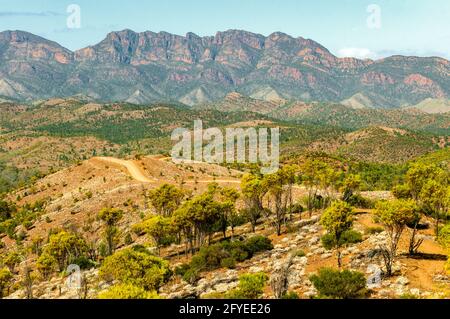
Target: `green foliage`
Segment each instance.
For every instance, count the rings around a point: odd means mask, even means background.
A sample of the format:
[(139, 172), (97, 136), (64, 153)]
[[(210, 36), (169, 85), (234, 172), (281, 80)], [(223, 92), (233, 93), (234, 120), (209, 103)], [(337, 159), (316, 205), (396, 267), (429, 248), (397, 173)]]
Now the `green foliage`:
[(375, 216), (377, 220), (390, 230), (395, 232), (402, 230), (408, 224), (409, 224), (416, 219), (418, 208), (415, 202), (412, 200), (397, 199), (399, 200), (387, 201), (381, 201), (377, 203), (376, 208)]
[(446, 224), (445, 226), (440, 229), (439, 234), (438, 242), (447, 250), (450, 252), (450, 224)]
[(375, 226), (373, 227), (368, 227), (365, 229), (365, 233), (371, 235), (380, 233), (384, 231), (384, 228), (379, 226)]
[(226, 294), (226, 298), (231, 299), (258, 299), (262, 296), (265, 285), (269, 277), (264, 273), (257, 273), (255, 274), (247, 274), (240, 276), (239, 280), (239, 284), (237, 288), (231, 291)]
[(120, 221), (123, 216), (123, 211), (122, 211), (118, 209), (107, 208), (103, 208), (98, 214), (98, 218), (104, 222), (106, 226), (114, 226)]
[[(340, 240), (338, 244), (339, 246), (343, 246), (362, 242), (362, 234), (354, 230), (347, 230), (341, 234)], [(326, 249), (329, 250), (333, 249), (337, 246), (336, 243), (336, 239), (333, 233), (328, 233), (321, 237), (322, 246)]]
[(383, 254), (386, 271), (388, 276), (392, 275), (392, 266), (396, 257), (399, 242), (402, 234), (407, 225), (414, 223), (418, 218), (418, 208), (414, 200), (397, 199), (392, 201), (382, 201), (377, 203), (375, 214), (375, 219), (384, 225), (388, 234), (389, 242), (386, 249), (383, 250)]
[(13, 277), (12, 273), (6, 268), (2, 268), (4, 269), (0, 269), (0, 299), (3, 298), (6, 292), (6, 291), (11, 284), (11, 281)]
[(2, 257), (3, 264), (8, 267), (11, 272), (14, 273), (15, 268), (22, 260), (23, 259), (20, 253), (16, 251), (10, 251), (10, 252), (3, 256)]
[(234, 268), (237, 262), (242, 262), (253, 257), (256, 253), (273, 249), (273, 246), (271, 242), (268, 238), (261, 236), (257, 236), (249, 238), (245, 241), (226, 241), (209, 246), (201, 248), (199, 252), (193, 257), (189, 265), (189, 270), (188, 266), (184, 266), (178, 270), (185, 280), (189, 282), (195, 281), (198, 277), (199, 273), (203, 271), (210, 271), (221, 267)]
[(241, 190), (243, 197), (245, 207), (242, 211), (243, 215), (246, 216), (247, 220), (251, 223), (253, 232), (254, 232), (258, 221), (261, 217), (264, 209), (263, 206), (263, 199), (267, 192), (268, 191), (267, 186), (263, 181), (261, 177), (253, 174), (246, 174), (242, 177), (241, 184)]
[(22, 225), (25, 229), (29, 230), (38, 217), (44, 213), (45, 200), (40, 200), (30, 204), (25, 204), (23, 207), (17, 208), (12, 204), (3, 202), (2, 207), (0, 207), (3, 211), (3, 217), (10, 217), (2, 221), (0, 220), (0, 233), (5, 233), (12, 239), (19, 239), (15, 232), (17, 226)]
[(158, 290), (160, 286), (167, 282), (171, 275), (168, 262), (160, 258), (154, 256), (147, 252), (140, 250), (139, 251), (132, 249), (124, 249), (106, 258), (100, 268), (99, 273), (100, 278), (109, 281), (117, 281), (121, 283), (134, 285), (149, 291)]
[[(325, 210), (321, 218), (320, 223), (327, 231), (330, 235), (327, 237), (325, 237), (325, 244), (330, 248), (337, 248), (338, 265), (340, 268), (341, 264), (341, 259), (340, 248), (344, 241), (343, 235), (351, 229), (353, 225), (353, 218), (354, 213), (353, 209), (350, 205), (345, 202), (341, 201), (337, 201), (332, 204), (332, 206)], [(353, 233), (349, 235), (354, 237)], [(353, 239), (349, 237), (348, 240)]]
[(122, 219), (123, 215), (123, 211), (118, 209), (110, 208), (103, 208), (98, 214), (98, 218), (104, 222), (105, 226), (104, 235), (106, 243), (106, 255), (108, 256), (114, 253), (117, 244), (119, 240), (119, 231), (116, 226), (118, 222)]
[(269, 238), (262, 236), (258, 235), (256, 236), (251, 237), (245, 241), (245, 249), (252, 255), (258, 252), (270, 250), (274, 249), (271, 241)]
[(291, 291), (292, 292), (288, 292), (284, 295), (283, 295), (281, 299), (289, 300), (290, 299), (300, 299), (299, 295), (295, 292)]
[(151, 292), (147, 291), (141, 287), (130, 284), (118, 284), (111, 287), (107, 290), (99, 294), (98, 298), (101, 299), (161, 299), (155, 291)]
[(48, 244), (44, 248), (42, 254), (37, 261), (39, 269), (46, 275), (50, 272), (57, 266), (60, 271), (64, 271), (67, 267), (78, 259), (87, 255), (88, 247), (84, 239), (75, 234), (69, 233), (65, 231), (62, 231), (56, 234), (50, 235)]
[(149, 191), (148, 197), (152, 205), (155, 209), (157, 214), (163, 216), (168, 217), (172, 215), (175, 210), (179, 207), (182, 201), (185, 196), (185, 192), (172, 185), (165, 184), (157, 189)]
[(319, 293), (319, 298), (346, 299), (353, 299), (365, 297), (367, 293), (366, 286), (366, 280), (363, 273), (346, 270), (341, 271), (328, 268), (322, 268), (317, 275), (313, 275), (309, 278)]
[(411, 191), (410, 187), (406, 184), (399, 184), (401, 185), (397, 185), (392, 189), (392, 193), (396, 199), (408, 199), (412, 197)]
[(167, 217), (163, 217), (162, 215), (158, 215), (150, 218), (137, 225), (133, 227), (135, 231), (144, 233), (151, 237), (154, 241), (157, 248), (160, 248), (161, 246), (168, 245), (174, 241), (174, 237), (175, 230), (171, 218)]

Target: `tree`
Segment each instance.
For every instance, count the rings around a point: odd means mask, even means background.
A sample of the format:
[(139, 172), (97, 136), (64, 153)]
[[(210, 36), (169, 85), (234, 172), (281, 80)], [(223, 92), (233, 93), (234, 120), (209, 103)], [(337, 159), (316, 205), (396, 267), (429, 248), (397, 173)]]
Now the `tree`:
[(44, 247), (42, 255), (38, 259), (38, 266), (43, 272), (50, 271), (50, 274), (56, 265), (60, 271), (64, 271), (68, 265), (86, 254), (88, 249), (87, 245), (84, 239), (75, 234), (69, 233), (65, 231), (62, 231), (58, 233), (50, 236), (48, 244)]
[(418, 209), (414, 200), (400, 200), (386, 201), (377, 202), (375, 217), (377, 221), (382, 223), (386, 229), (389, 237), (389, 241), (383, 251), (383, 255), (388, 276), (392, 276), (392, 266), (396, 257), (399, 241), (406, 226), (414, 221), (417, 216), (417, 211)]
[(99, 277), (110, 282), (115, 281), (125, 284), (131, 284), (149, 291), (157, 291), (165, 283), (166, 283), (172, 274), (169, 267), (169, 262), (154, 256), (144, 249), (134, 249), (130, 248), (119, 251), (106, 258), (99, 270)]
[(251, 224), (253, 233), (255, 232), (257, 223), (261, 215), (264, 210), (263, 203), (263, 199), (267, 192), (267, 187), (263, 181), (259, 176), (251, 174), (247, 174), (242, 177), (241, 183), (241, 189), (245, 206), (245, 207), (242, 211), (243, 215), (245, 215)]
[(445, 249), (449, 251), (450, 253), (450, 224), (446, 224), (445, 226), (441, 228), (440, 233), (440, 235), (438, 241), (443, 247)]
[(343, 194), (342, 200), (348, 203), (349, 203), (355, 192), (360, 189), (362, 182), (361, 177), (362, 176), (353, 174), (348, 174), (345, 178), (342, 184), (341, 189), (341, 190)]
[(220, 229), (222, 231), (224, 239), (226, 238), (226, 231), (229, 225), (232, 226), (232, 231), (234, 230), (237, 214), (236, 207), (235, 209), (236, 202), (240, 196), (239, 192), (232, 188), (218, 186), (220, 185), (216, 183), (212, 183), (208, 185), (207, 193), (211, 195), (214, 199), (216, 201), (221, 204), (220, 211), (220, 215), (219, 219), (217, 223), (217, 229)]
[(100, 299), (111, 299), (109, 300), (116, 299), (122, 300), (129, 299), (161, 299), (155, 291), (150, 292), (140, 287), (130, 284), (118, 284), (111, 287), (107, 290), (100, 293), (98, 297)]
[(208, 238), (208, 245), (211, 237), (214, 231), (214, 227), (220, 219), (223, 205), (215, 200), (213, 195), (209, 190), (203, 194), (197, 196), (184, 203), (178, 210), (174, 212), (173, 220), (174, 224), (184, 235), (193, 253), (194, 246), (201, 247)]
[(4, 269), (0, 269), (0, 299), (9, 293), (8, 292), (9, 288), (12, 283), (11, 283), (13, 276), (11, 272), (10, 272), (8, 268), (2, 268)]
[(342, 201), (337, 201), (332, 204), (323, 214), (321, 218), (320, 223), (333, 237), (333, 245), (337, 252), (338, 266), (341, 267), (341, 253), (340, 249), (342, 244), (342, 235), (347, 231), (351, 229), (353, 225), (353, 218), (354, 212), (352, 207), (346, 203)]
[(281, 228), (284, 223), (286, 223), (287, 217), (288, 209), (292, 204), (292, 188), (296, 181), (296, 175), (297, 167), (293, 166), (285, 166), (278, 171), (277, 173), (266, 175), (263, 180), (265, 187), (268, 191), (267, 193), (269, 202), (269, 209), (273, 206), (271, 210), (267, 210), (275, 215), (274, 222), (276, 229), (277, 235), (281, 236)]
[(157, 189), (150, 191), (148, 197), (152, 205), (155, 209), (157, 214), (166, 217), (170, 217), (173, 213), (180, 205), (182, 201), (185, 196), (185, 192), (178, 188), (169, 184), (165, 184)]
[(306, 187), (308, 193), (307, 198), (307, 206), (310, 217), (311, 217), (315, 206), (314, 204), (318, 194), (320, 188), (328, 188), (333, 181), (331, 169), (328, 164), (322, 161), (315, 159), (308, 158), (300, 167), (303, 185)]
[(448, 184), (448, 179), (446, 182), (444, 176), (440, 175), (437, 180), (427, 180), (424, 184), (419, 194), (419, 198), (422, 204), (427, 211), (430, 211), (435, 221), (435, 234), (438, 239), (439, 236), (439, 228), (440, 222), (447, 213), (450, 206), (450, 187)]
[(16, 211), (16, 209), (14, 205), (8, 202), (1, 199), (0, 200), (0, 222), (3, 222), (11, 218), (12, 218), (12, 214)]
[(171, 218), (165, 217), (159, 215), (150, 218), (139, 224), (135, 226), (135, 230), (139, 230), (143, 232), (149, 236), (153, 239), (155, 243), (160, 255), (160, 248), (166, 243), (170, 242), (169, 238), (174, 232), (174, 230)]
[(116, 226), (118, 222), (122, 219), (123, 215), (123, 211), (116, 209), (110, 208), (106, 208), (101, 210), (98, 214), (98, 218), (104, 222), (105, 228), (104, 234), (105, 236), (107, 247), (107, 256), (111, 255), (114, 253), (118, 238), (118, 229)]
[(442, 170), (439, 166), (432, 164), (433, 165), (428, 165), (421, 163), (414, 163), (409, 169), (406, 175), (406, 184), (410, 191), (412, 198), (417, 201), (419, 200), (419, 197), (423, 187), (429, 179), (430, 180), (437, 179), (437, 175), (441, 174)]
[(10, 252), (4, 256), (3, 261), (4, 265), (6, 265), (9, 269), (11, 273), (14, 273), (15, 269), (16, 266), (21, 263), (22, 259), (22, 257), (20, 253), (16, 251), (12, 251)]

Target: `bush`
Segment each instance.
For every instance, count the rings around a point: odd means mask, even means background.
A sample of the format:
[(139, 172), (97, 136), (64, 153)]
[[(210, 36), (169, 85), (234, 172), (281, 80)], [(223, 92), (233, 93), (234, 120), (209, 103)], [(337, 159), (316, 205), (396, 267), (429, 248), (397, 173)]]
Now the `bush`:
[(271, 240), (266, 237), (262, 236), (255, 236), (248, 239), (247, 240), (245, 244), (247, 250), (251, 255), (252, 256), (256, 253), (273, 249), (273, 246)]
[(349, 299), (361, 298), (367, 295), (366, 284), (366, 280), (363, 273), (346, 270), (341, 271), (328, 268), (321, 268), (318, 275), (312, 275), (310, 279), (316, 289), (318, 290), (320, 298)]
[(100, 293), (98, 297), (100, 299), (161, 299), (155, 291), (149, 292), (140, 287), (129, 284), (119, 284), (111, 287), (106, 291)]
[(10, 272), (8, 268), (2, 268), (4, 269), (0, 269), (0, 299), (3, 298), (5, 292), (11, 283), (13, 276), (11, 272)]
[(221, 267), (225, 268), (234, 269), (236, 266), (236, 259), (232, 257), (227, 257), (229, 258), (222, 259), (221, 263)]
[(229, 299), (257, 299), (262, 296), (264, 287), (269, 277), (264, 273), (257, 273), (255, 274), (250, 274), (242, 275), (239, 280), (239, 284), (237, 288), (229, 292), (226, 296)]
[(131, 284), (145, 289), (146, 290), (158, 290), (164, 283), (168, 281), (171, 275), (168, 262), (160, 258), (156, 257), (145, 251), (137, 251), (133, 249), (125, 249), (114, 254), (106, 258), (99, 270), (99, 276), (103, 279), (109, 281), (118, 281), (121, 283)]
[(374, 208), (374, 202), (364, 197), (359, 194), (353, 194), (347, 199), (347, 203), (354, 207), (365, 209), (369, 209)]
[(176, 267), (174, 271), (175, 274), (182, 277), (190, 268), (190, 265), (188, 264), (183, 264), (181, 265)]
[(300, 299), (299, 295), (295, 292), (289, 292), (285, 294), (282, 298), (283, 299)]
[[(361, 242), (362, 242), (362, 234), (354, 230), (349, 230), (344, 232), (343, 232), (340, 239), (339, 246), (354, 244)], [(321, 238), (322, 244), (325, 249), (329, 250), (333, 249), (336, 245), (336, 240), (334, 234), (328, 233)]]
[(183, 280), (190, 284), (194, 284), (199, 278), (199, 271), (196, 269), (190, 268), (184, 273), (183, 278)]
[(380, 226), (377, 226), (373, 227), (367, 227), (365, 230), (366, 234), (367, 234), (371, 235), (380, 233), (384, 231), (384, 228)]
[(303, 212), (304, 212), (304, 208), (300, 203), (296, 203), (287, 208), (289, 209), (287, 210), (288, 214), (299, 214)]
[(401, 185), (397, 185), (392, 188), (392, 193), (396, 199), (408, 199), (412, 197), (411, 194), (411, 190), (409, 186), (405, 184), (399, 184)]
[(180, 273), (187, 282), (195, 282), (198, 278), (199, 273), (203, 271), (210, 271), (222, 267), (231, 268), (235, 268), (237, 262), (242, 262), (252, 257), (256, 253), (267, 250), (274, 249), (270, 239), (263, 236), (255, 236), (243, 241), (226, 241), (209, 246), (201, 248), (199, 252), (194, 256), (188, 266), (183, 266), (183, 269), (179, 269)]

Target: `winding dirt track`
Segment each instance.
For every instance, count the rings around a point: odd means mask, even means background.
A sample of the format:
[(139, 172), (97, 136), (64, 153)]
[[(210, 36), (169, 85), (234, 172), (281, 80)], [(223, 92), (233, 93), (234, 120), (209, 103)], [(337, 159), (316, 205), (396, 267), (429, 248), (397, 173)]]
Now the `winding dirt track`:
[[(94, 159), (109, 163), (114, 164), (120, 165), (126, 168), (133, 179), (140, 182), (145, 183), (157, 183), (158, 179), (155, 178), (151, 179), (146, 176), (143, 171), (138, 165), (137, 163), (131, 160), (125, 160), (119, 159), (112, 157), (95, 157)], [(185, 183), (214, 183), (212, 182), (221, 183), (240, 184), (241, 182), (235, 179), (207, 179), (209, 180), (187, 181)], [(167, 160), (167, 158), (163, 158), (159, 160)]]

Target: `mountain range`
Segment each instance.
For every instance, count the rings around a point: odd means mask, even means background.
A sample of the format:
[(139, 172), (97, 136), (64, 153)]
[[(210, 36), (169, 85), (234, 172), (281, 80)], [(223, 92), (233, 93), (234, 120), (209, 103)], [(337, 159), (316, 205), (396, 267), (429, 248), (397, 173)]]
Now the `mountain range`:
[(56, 43), (23, 31), (6, 31), (0, 33), (0, 98), (28, 101), (56, 97), (82, 96), (94, 100), (104, 102), (121, 101), (138, 104), (160, 101), (171, 101), (191, 105), (203, 104), (217, 101), (234, 92), (257, 99), (269, 101), (304, 101), (339, 102), (353, 107), (390, 108), (405, 107), (418, 104), (427, 99), (448, 101), (450, 94), (450, 74), (449, 61), (443, 58), (394, 56), (378, 60), (361, 60), (354, 58), (338, 58), (323, 46), (312, 40), (294, 37), (278, 32), (266, 36), (239, 30), (219, 31), (215, 36), (201, 37), (189, 32), (185, 37), (163, 32), (147, 32), (137, 33), (130, 30), (109, 33), (100, 43), (73, 52)]

